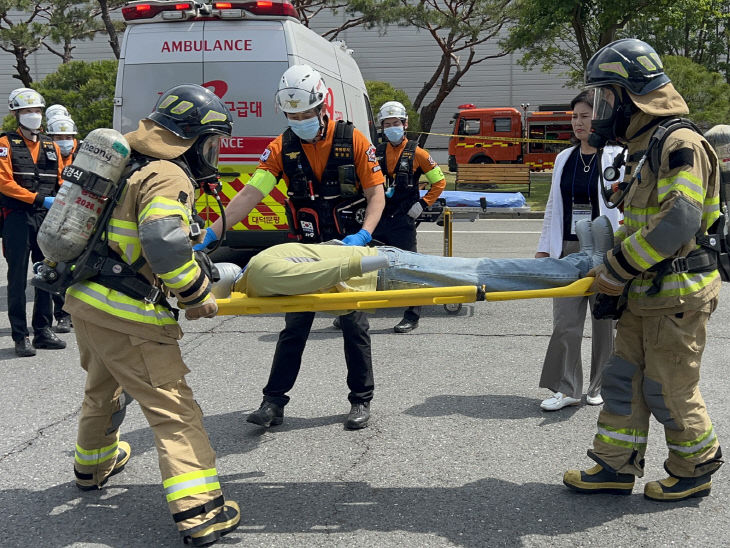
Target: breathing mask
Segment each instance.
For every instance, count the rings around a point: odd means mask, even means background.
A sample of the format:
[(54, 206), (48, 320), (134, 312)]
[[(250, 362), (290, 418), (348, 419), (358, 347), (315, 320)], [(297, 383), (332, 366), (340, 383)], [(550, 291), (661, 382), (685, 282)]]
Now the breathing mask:
[(19, 124), (24, 127), (30, 130), (36, 130), (40, 128), (42, 119), (42, 113), (20, 113), (19, 116)]
[(404, 127), (401, 125), (397, 126), (391, 126), (386, 128), (385, 127), (383, 131), (387, 139), (392, 143), (397, 144), (401, 142), (403, 138), (404, 134)]
[(593, 118), (591, 126), (592, 130), (588, 141), (589, 145), (598, 148), (604, 147), (608, 141), (614, 141), (620, 138), (624, 138), (632, 115), (635, 109), (631, 100), (621, 87), (619, 92), (612, 86), (595, 87), (593, 110)]
[(305, 120), (299, 120), (287, 119), (289, 127), (299, 138), (305, 141), (311, 141), (315, 139), (320, 129), (320, 120), (318, 115)]
[(61, 152), (62, 156), (66, 157), (73, 151), (74, 145), (74, 139), (65, 139), (63, 140), (59, 140), (55, 141), (59, 148)]
[(215, 134), (201, 135), (193, 146), (188, 149), (183, 155), (189, 166), (193, 176), (198, 184), (218, 179), (219, 175), (218, 168), (218, 160), (220, 148), (220, 134)]

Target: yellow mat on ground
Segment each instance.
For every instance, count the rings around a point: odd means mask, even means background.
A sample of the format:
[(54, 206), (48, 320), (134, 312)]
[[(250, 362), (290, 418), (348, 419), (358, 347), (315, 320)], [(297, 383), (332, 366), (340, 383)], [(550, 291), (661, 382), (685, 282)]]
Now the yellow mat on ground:
[(218, 299), (218, 315), (266, 314), (292, 312), (320, 311), (360, 310), (381, 308), (468, 303), (482, 301), (498, 301), (524, 299), (586, 296), (594, 278), (590, 277), (578, 280), (567, 286), (540, 290), (493, 292), (486, 293), (479, 286), (466, 286), (363, 292), (326, 293), (276, 297), (248, 297), (244, 294), (233, 292), (230, 298)]

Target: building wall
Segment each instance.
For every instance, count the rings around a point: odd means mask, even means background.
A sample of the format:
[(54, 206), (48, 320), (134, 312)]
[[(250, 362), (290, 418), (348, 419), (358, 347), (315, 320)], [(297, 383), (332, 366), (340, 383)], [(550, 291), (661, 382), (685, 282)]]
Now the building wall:
[[(437, 134), (450, 134), (451, 126), (449, 122), (458, 105), (470, 102), (480, 107), (512, 106), (519, 108), (520, 103), (530, 103), (532, 109), (541, 104), (566, 104), (576, 95), (577, 89), (563, 87), (564, 77), (558, 72), (546, 73), (539, 70), (525, 71), (517, 64), (518, 55), (508, 55), (500, 58), (489, 59), (472, 67), (440, 108), (431, 131)], [(413, 101), (424, 83), (429, 79), (438, 61), (440, 51), (431, 36), (415, 28), (391, 27), (384, 33), (376, 29), (350, 28), (339, 36), (351, 48), (365, 80), (384, 80), (405, 91)], [(73, 54), (74, 60), (89, 61), (114, 58), (106, 36), (98, 35), (95, 39), (77, 43)], [(55, 71), (61, 59), (42, 48), (30, 56), (29, 62), (34, 82)], [(11, 77), (15, 72), (13, 55), (0, 51), (0, 97), (7, 97), (11, 90), (23, 86), (20, 81)], [(312, 26), (315, 31), (323, 32), (339, 25), (343, 16), (323, 12), (317, 16)], [(427, 144), (429, 148), (447, 148), (447, 136), (432, 135)], [(482, 54), (493, 55), (498, 52), (494, 44), (486, 44), (477, 51)], [(2, 100), (0, 107), (1, 116), (7, 115), (7, 104)]]

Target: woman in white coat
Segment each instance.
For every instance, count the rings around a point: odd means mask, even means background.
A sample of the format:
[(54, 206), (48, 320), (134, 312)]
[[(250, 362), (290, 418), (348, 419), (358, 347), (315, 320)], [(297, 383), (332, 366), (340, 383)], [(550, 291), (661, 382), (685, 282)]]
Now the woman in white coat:
[[(588, 144), (591, 126), (593, 98), (593, 90), (580, 93), (571, 103), (573, 133), (579, 144), (563, 151), (557, 156), (553, 172), (551, 189), (546, 206), (542, 232), (535, 257), (561, 257), (579, 250), (574, 228), (577, 221), (584, 218), (594, 219), (601, 214), (608, 217), (615, 231), (618, 227), (621, 215), (618, 209), (607, 209), (599, 184), (609, 188), (612, 183), (603, 179), (601, 169), (611, 165), (616, 155), (624, 153), (621, 147), (605, 146), (600, 163), (597, 149)], [(600, 394), (602, 369), (613, 351), (613, 322), (609, 320), (595, 320), (590, 312), (595, 296), (572, 298), (559, 298), (553, 300), (553, 330), (544, 361), (539, 387), (551, 389), (555, 394), (541, 402), (541, 408), (548, 411), (556, 411), (566, 406), (580, 403), (583, 389), (583, 374), (581, 356), (581, 348), (586, 312), (592, 317), (592, 350), (590, 380), (586, 400), (589, 405), (603, 404)]]

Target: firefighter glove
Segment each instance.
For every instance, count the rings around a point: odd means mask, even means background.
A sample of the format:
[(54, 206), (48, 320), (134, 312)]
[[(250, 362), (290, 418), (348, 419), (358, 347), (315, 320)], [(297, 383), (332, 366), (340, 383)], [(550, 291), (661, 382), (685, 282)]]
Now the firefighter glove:
[(424, 207), (420, 201), (413, 204), (408, 211), (407, 214), (409, 217), (415, 220), (420, 216), (424, 209)]
[(218, 240), (218, 237), (212, 229), (208, 228), (206, 230), (204, 238), (202, 242), (194, 245), (193, 248), (194, 251), (199, 251), (203, 250), (209, 246), (212, 243)]
[(372, 239), (372, 235), (365, 229), (360, 229), (356, 234), (349, 235), (342, 239), (343, 245), (354, 246), (364, 246), (369, 243)]
[(47, 209), (50, 209), (53, 203), (54, 203), (55, 197), (51, 197), (49, 196), (43, 198), (43, 207)]
[(202, 318), (213, 318), (217, 314), (218, 308), (215, 298), (211, 293), (203, 302), (197, 305), (189, 307), (185, 309), (185, 317), (189, 320), (196, 320)]
[(593, 283), (590, 288), (590, 291), (594, 293), (600, 293), (613, 296), (618, 296), (622, 294), (625, 286), (625, 282), (617, 280), (610, 274), (605, 264), (603, 264), (593, 268), (586, 276), (592, 276), (595, 278)]

